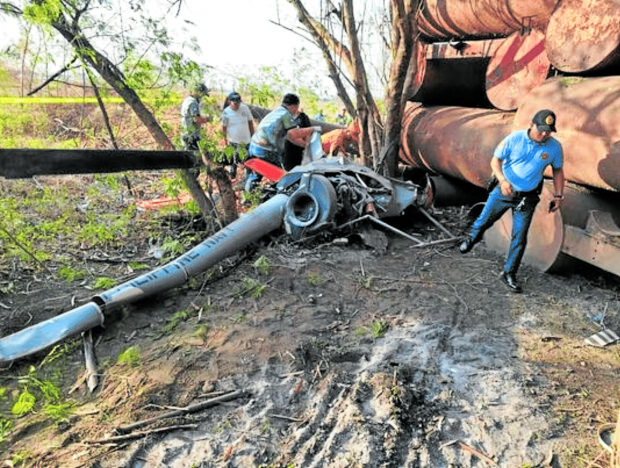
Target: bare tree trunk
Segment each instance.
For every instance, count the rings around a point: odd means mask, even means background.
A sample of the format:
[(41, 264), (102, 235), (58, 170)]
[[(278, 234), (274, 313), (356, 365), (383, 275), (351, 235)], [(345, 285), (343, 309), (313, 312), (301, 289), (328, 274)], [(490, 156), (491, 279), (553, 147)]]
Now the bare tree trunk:
[(380, 157), (376, 161), (375, 170), (389, 176), (393, 176), (397, 173), (398, 155), (398, 147), (400, 139), (402, 115), (409, 93), (407, 89), (413, 85), (413, 79), (417, 71), (417, 58), (418, 38), (417, 25), (415, 19), (419, 0), (390, 0), (390, 6), (393, 40), (393, 59), (391, 67), (386, 99), (386, 109), (387, 115), (384, 133), (384, 145)]
[(333, 37), (323, 24), (313, 18), (306, 9), (300, 0), (287, 0), (297, 11), (299, 20), (310, 34), (322, 53), (328, 68), (329, 74), (336, 88), (337, 93), (340, 98), (349, 112), (354, 118), (357, 114), (355, 107), (345, 88), (340, 71), (337, 66), (331, 51), (348, 63), (349, 61), (349, 52), (344, 45)]
[[(98, 72), (103, 79), (127, 102), (134, 112), (146, 127), (162, 149), (173, 150), (174, 146), (153, 115), (146, 107), (134, 90), (126, 83), (121, 71), (117, 67), (98, 51), (92, 45), (85, 37), (78, 26), (69, 24), (64, 16), (60, 15), (52, 21), (52, 25), (72, 46), (81, 59)], [(179, 171), (204, 217), (207, 218), (213, 207), (205, 195), (195, 175), (188, 170)]]
[(357, 93), (357, 106), (360, 122), (361, 135), (360, 140), (360, 153), (364, 164), (368, 166), (373, 165), (374, 157), (379, 155), (381, 144), (381, 138), (383, 130), (380, 113), (370, 90), (359, 44), (353, 6), (353, 0), (344, 0), (342, 16), (342, 21), (347, 35), (351, 50), (350, 57), (353, 80)]

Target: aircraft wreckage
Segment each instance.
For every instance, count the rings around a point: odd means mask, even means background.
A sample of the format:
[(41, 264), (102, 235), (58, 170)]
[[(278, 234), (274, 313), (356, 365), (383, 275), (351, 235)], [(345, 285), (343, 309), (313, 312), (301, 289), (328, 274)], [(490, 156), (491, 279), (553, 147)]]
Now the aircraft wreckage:
[[(389, 227), (379, 219), (400, 216), (407, 208), (414, 207), (430, 217), (424, 209), (431, 204), (432, 191), (429, 178), (421, 185), (380, 176), (368, 168), (351, 162), (343, 158), (322, 158), (287, 173), (274, 185), (268, 200), (176, 259), (150, 272), (95, 296), (87, 303), (53, 318), (0, 339), (0, 363), (16, 360), (40, 351), (76, 334), (104, 325), (106, 318), (126, 305), (184, 284), (187, 280), (237, 252), (241, 248), (282, 227), (295, 241), (327, 230), (344, 231), (359, 221), (370, 219)], [(320, 147), (320, 140), (316, 132), (314, 147)], [(421, 241), (401, 233), (421, 245)], [(454, 241), (453, 237), (440, 242)]]

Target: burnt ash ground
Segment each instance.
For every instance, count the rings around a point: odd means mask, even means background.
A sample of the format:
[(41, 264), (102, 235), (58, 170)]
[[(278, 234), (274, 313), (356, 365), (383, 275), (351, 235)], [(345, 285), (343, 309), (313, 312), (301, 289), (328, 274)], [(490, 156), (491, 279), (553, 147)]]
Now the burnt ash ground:
[[(371, 249), (357, 236), (344, 241), (327, 238), (295, 245), (285, 235), (273, 235), (188, 282), (186, 286), (131, 304), (94, 333), (100, 374), (100, 387), (91, 395), (85, 385), (81, 339), (67, 340), (62, 358), (43, 366), (44, 352), (2, 370), (2, 384), (14, 396), (30, 365), (61, 382), (63, 394), (77, 405), (70, 419), (56, 423), (41, 410), (15, 420), (15, 428), (2, 445), (4, 461), (19, 453), (27, 459), (24, 466), (101, 467), (193, 466), (400, 467), (486, 466), (485, 456), (503, 467), (540, 466), (585, 466), (597, 459), (606, 462), (596, 435), (601, 424), (617, 421), (619, 402), (620, 351), (617, 344), (604, 349), (587, 347), (582, 340), (600, 329), (595, 320), (602, 318), (610, 329), (620, 331), (619, 279), (582, 264), (574, 271), (548, 275), (524, 266), (519, 275), (526, 293), (517, 296), (505, 290), (498, 277), (503, 258), (481, 245), (463, 257), (452, 244), (414, 249), (410, 241), (392, 233), (381, 233)], [(83, 284), (69, 284), (38, 272), (6, 267), (2, 274), (16, 286), (13, 294), (1, 296), (3, 335), (70, 309), (93, 295)], [(115, 251), (84, 254), (93, 276), (113, 276), (123, 283), (139, 273), (127, 270), (128, 260), (152, 261), (148, 242), (138, 236)], [(121, 427), (235, 391), (244, 393), (204, 410), (155, 421), (133, 432), (136, 437), (110, 442), (108, 438), (125, 434)], [(425, 220), (414, 216), (399, 222), (400, 229), (427, 240), (441, 239), (441, 233)], [(460, 235), (467, 226), (464, 208), (448, 208), (433, 213), (451, 231)], [(139, 350), (140, 361), (133, 366), (118, 362), (118, 356), (130, 346)], [(264, 255), (271, 271), (262, 274), (254, 263)], [(10, 397), (0, 401), (3, 415), (10, 415)]]

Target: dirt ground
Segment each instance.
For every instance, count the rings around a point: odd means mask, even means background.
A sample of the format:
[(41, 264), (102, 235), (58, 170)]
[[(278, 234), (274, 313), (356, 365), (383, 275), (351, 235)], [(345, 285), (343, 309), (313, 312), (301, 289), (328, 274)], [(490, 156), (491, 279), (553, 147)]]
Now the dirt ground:
[[(617, 421), (620, 408), (620, 345), (596, 348), (584, 344), (584, 339), (606, 327), (620, 333), (620, 279), (582, 264), (571, 271), (549, 274), (524, 266), (519, 275), (525, 293), (512, 295), (498, 280), (503, 258), (480, 244), (468, 255), (460, 255), (454, 243), (415, 248), (410, 240), (391, 232), (374, 231), (371, 249), (367, 237), (329, 238), (296, 244), (279, 232), (186, 284), (135, 304), (94, 332), (100, 386), (91, 394), (87, 388), (81, 338), (66, 340), (62, 357), (43, 367), (44, 353), (24, 359), (1, 371), (2, 385), (12, 389), (31, 366), (63, 377), (63, 393), (77, 405), (69, 419), (56, 423), (41, 411), (16, 420), (14, 430), (0, 446), (2, 467), (15, 465), (45, 467), (486, 467), (609, 467), (609, 456), (597, 438), (601, 425)], [(2, 335), (67, 310), (94, 295), (84, 287), (54, 281), (27, 271), (8, 271), (3, 277), (17, 285), (14, 293), (2, 296)], [(127, 270), (127, 260), (154, 262), (146, 242), (91, 257), (90, 268), (126, 281), (137, 275)], [(423, 217), (412, 214), (398, 222), (399, 229), (428, 241), (441, 239), (443, 234)], [(434, 216), (451, 232), (461, 235), (467, 227), (466, 207), (435, 209)], [(118, 356), (132, 346), (138, 358), (125, 362)], [(6, 400), (0, 400), (2, 414), (11, 414)]]

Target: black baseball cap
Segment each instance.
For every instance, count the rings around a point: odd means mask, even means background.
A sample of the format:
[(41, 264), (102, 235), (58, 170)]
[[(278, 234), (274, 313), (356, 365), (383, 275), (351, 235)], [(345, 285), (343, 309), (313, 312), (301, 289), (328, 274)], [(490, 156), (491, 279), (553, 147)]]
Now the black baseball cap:
[(284, 95), (282, 102), (282, 104), (287, 105), (299, 105), (300, 101), (299, 97), (295, 94), (291, 93), (288, 93)]
[(232, 101), (241, 101), (241, 95), (237, 92), (232, 92), (228, 95), (228, 99)]
[(556, 116), (554, 112), (548, 109), (544, 109), (538, 111), (533, 117), (532, 121), (536, 126), (537, 130), (543, 132), (557, 132), (555, 125), (556, 121)]

